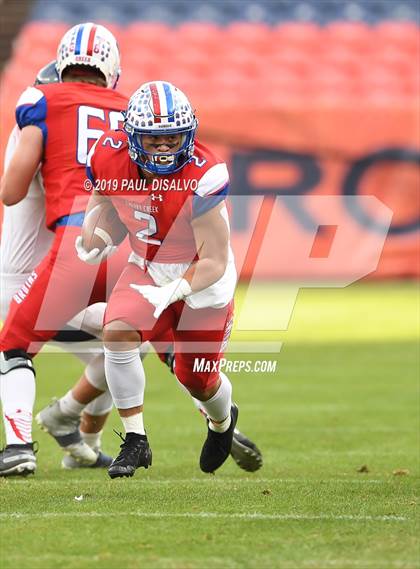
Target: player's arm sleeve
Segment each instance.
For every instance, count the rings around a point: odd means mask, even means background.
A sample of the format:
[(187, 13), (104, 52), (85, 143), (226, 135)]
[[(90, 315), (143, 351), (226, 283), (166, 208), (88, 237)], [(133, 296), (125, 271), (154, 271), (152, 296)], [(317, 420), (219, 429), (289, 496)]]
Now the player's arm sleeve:
[(36, 126), (41, 129), (43, 137), (43, 144), (45, 145), (47, 138), (47, 127), (46, 123), (47, 113), (47, 101), (43, 92), (34, 87), (28, 87), (23, 93), (17, 102), (16, 111), (16, 122), (20, 129), (30, 125), (32, 126)]
[(226, 198), (229, 190), (229, 174), (225, 163), (220, 163), (210, 168), (202, 177), (199, 181), (193, 197), (192, 208), (192, 218), (199, 217), (218, 205)]

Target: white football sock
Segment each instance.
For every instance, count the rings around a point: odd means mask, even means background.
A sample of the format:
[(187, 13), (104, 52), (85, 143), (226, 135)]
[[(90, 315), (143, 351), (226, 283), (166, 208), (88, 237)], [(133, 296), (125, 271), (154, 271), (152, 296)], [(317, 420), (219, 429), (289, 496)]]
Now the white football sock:
[(100, 449), (101, 445), (101, 439), (103, 431), (102, 429), (101, 431), (100, 431), (96, 433), (86, 433), (82, 431), (80, 431), (82, 438), (87, 445), (91, 448), (95, 450)]
[(0, 392), (3, 409), (3, 415), (6, 437), (6, 444), (24, 444), (32, 442), (32, 413), (35, 400), (35, 379), (33, 371), (23, 368), (18, 368), (10, 371), (6, 374), (0, 376)]
[(104, 355), (105, 354), (101, 353), (91, 359), (85, 368), (84, 374), (88, 382), (92, 385), (97, 389), (101, 391), (107, 391), (107, 385), (105, 376), (104, 363)]
[(143, 435), (145, 435), (143, 420), (143, 412), (127, 417), (121, 417), (122, 422), (126, 433), (131, 432)]
[(105, 368), (106, 378), (115, 406), (119, 409), (127, 409), (143, 405), (145, 384), (145, 375), (143, 366), (139, 354), (139, 348), (127, 351), (114, 351), (104, 348), (105, 356)]
[(75, 399), (72, 393), (72, 390), (69, 390), (63, 397), (59, 399), (59, 405), (62, 412), (65, 415), (76, 418), (80, 416), (81, 413), (85, 407), (85, 404), (81, 403)]
[(195, 399), (196, 404), (199, 408), (204, 410), (209, 419), (209, 428), (217, 432), (224, 432), (230, 427), (231, 417), (230, 415), (232, 402), (231, 398), (232, 390), (232, 386), (226, 375), (221, 372), (219, 372), (221, 383), (217, 392), (207, 401), (202, 401)]

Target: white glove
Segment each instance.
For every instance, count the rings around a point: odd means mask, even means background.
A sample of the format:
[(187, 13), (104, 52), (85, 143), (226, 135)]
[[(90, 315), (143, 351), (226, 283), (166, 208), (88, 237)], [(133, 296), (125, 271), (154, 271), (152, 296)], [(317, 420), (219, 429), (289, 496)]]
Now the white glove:
[(190, 284), (183, 278), (179, 278), (166, 285), (161, 287), (148, 285), (138, 285), (133, 283), (129, 286), (136, 290), (147, 300), (156, 307), (153, 316), (157, 319), (170, 304), (183, 299), (190, 294), (192, 291)]
[(116, 250), (117, 246), (110, 245), (106, 246), (101, 252), (97, 247), (88, 252), (84, 247), (82, 241), (82, 237), (81, 235), (76, 238), (75, 242), (75, 246), (79, 259), (89, 264), (95, 265), (100, 263), (113, 254)]

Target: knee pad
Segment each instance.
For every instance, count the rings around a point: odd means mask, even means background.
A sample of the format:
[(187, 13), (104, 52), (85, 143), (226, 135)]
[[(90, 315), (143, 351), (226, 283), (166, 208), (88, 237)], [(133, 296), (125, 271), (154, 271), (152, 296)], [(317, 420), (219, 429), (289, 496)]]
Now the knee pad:
[(32, 360), (25, 350), (17, 349), (9, 350), (0, 353), (0, 374), (4, 375), (13, 370), (14, 369), (24, 368), (29, 369), (33, 372), (35, 377), (35, 370), (33, 365)]

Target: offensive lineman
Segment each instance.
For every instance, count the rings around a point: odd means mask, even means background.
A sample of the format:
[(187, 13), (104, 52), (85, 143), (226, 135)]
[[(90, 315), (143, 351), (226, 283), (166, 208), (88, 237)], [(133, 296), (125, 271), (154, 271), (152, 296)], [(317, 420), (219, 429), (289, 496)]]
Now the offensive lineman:
[[(45, 198), (41, 174), (37, 172), (32, 181), (24, 199), (14, 206), (4, 208), (1, 231), (0, 252), (0, 320), (6, 318), (13, 296), (19, 291), (41, 260), (48, 252), (55, 234), (45, 226)], [(74, 342), (80, 342), (97, 335), (97, 330), (102, 328), (103, 306), (97, 304), (89, 308), (76, 318), (86, 329), (81, 332), (72, 329), (71, 322), (68, 330), (60, 332), (54, 339), (61, 347), (77, 356), (87, 366), (81, 379), (81, 385), (87, 385), (91, 382), (98, 387), (103, 388), (104, 392), (86, 405), (83, 410), (80, 430), (81, 438), (77, 443), (77, 432), (72, 438), (73, 442), (68, 449), (64, 444), (63, 449), (70, 452), (63, 457), (62, 464), (63, 468), (77, 468), (81, 466), (108, 466), (113, 460), (100, 450), (102, 427), (112, 407), (112, 400), (104, 380), (103, 355), (93, 354), (87, 349), (82, 352), (74, 349)], [(45, 66), (38, 72), (34, 85), (57, 83), (59, 79), (55, 60)], [(10, 135), (6, 149), (4, 164), (6, 171), (19, 140), (20, 132), (16, 125)], [(77, 430), (80, 418), (63, 415), (58, 432), (66, 435)], [(96, 458), (86, 445), (94, 450)], [(71, 401), (71, 392), (66, 398)]]
[(57, 69), (62, 82), (30, 88), (25, 91), (18, 102), (16, 113), (17, 124), (21, 130), (18, 144), (2, 182), (1, 192), (4, 205), (14, 205), (24, 198), (40, 163), (45, 190), (47, 227), (54, 232), (54, 239), (49, 252), (14, 298), (0, 337), (1, 395), (5, 422), (7, 446), (0, 454), (0, 474), (33, 472), (36, 467), (31, 434), (32, 412), (35, 395), (34, 371), (31, 359), (45, 342), (51, 339), (73, 317), (88, 305), (106, 299), (107, 291), (120, 273), (125, 262), (124, 254), (117, 254), (111, 263), (104, 263), (97, 267), (90, 267), (80, 262), (74, 253), (72, 242), (80, 230), (87, 198), (82, 186), (87, 153), (99, 134), (111, 126), (117, 127), (122, 118), (120, 110), (126, 105), (126, 98), (113, 90), (118, 80), (120, 67), (118, 45), (112, 34), (102, 26), (89, 23), (76, 26), (67, 32), (60, 43), (57, 56)]

